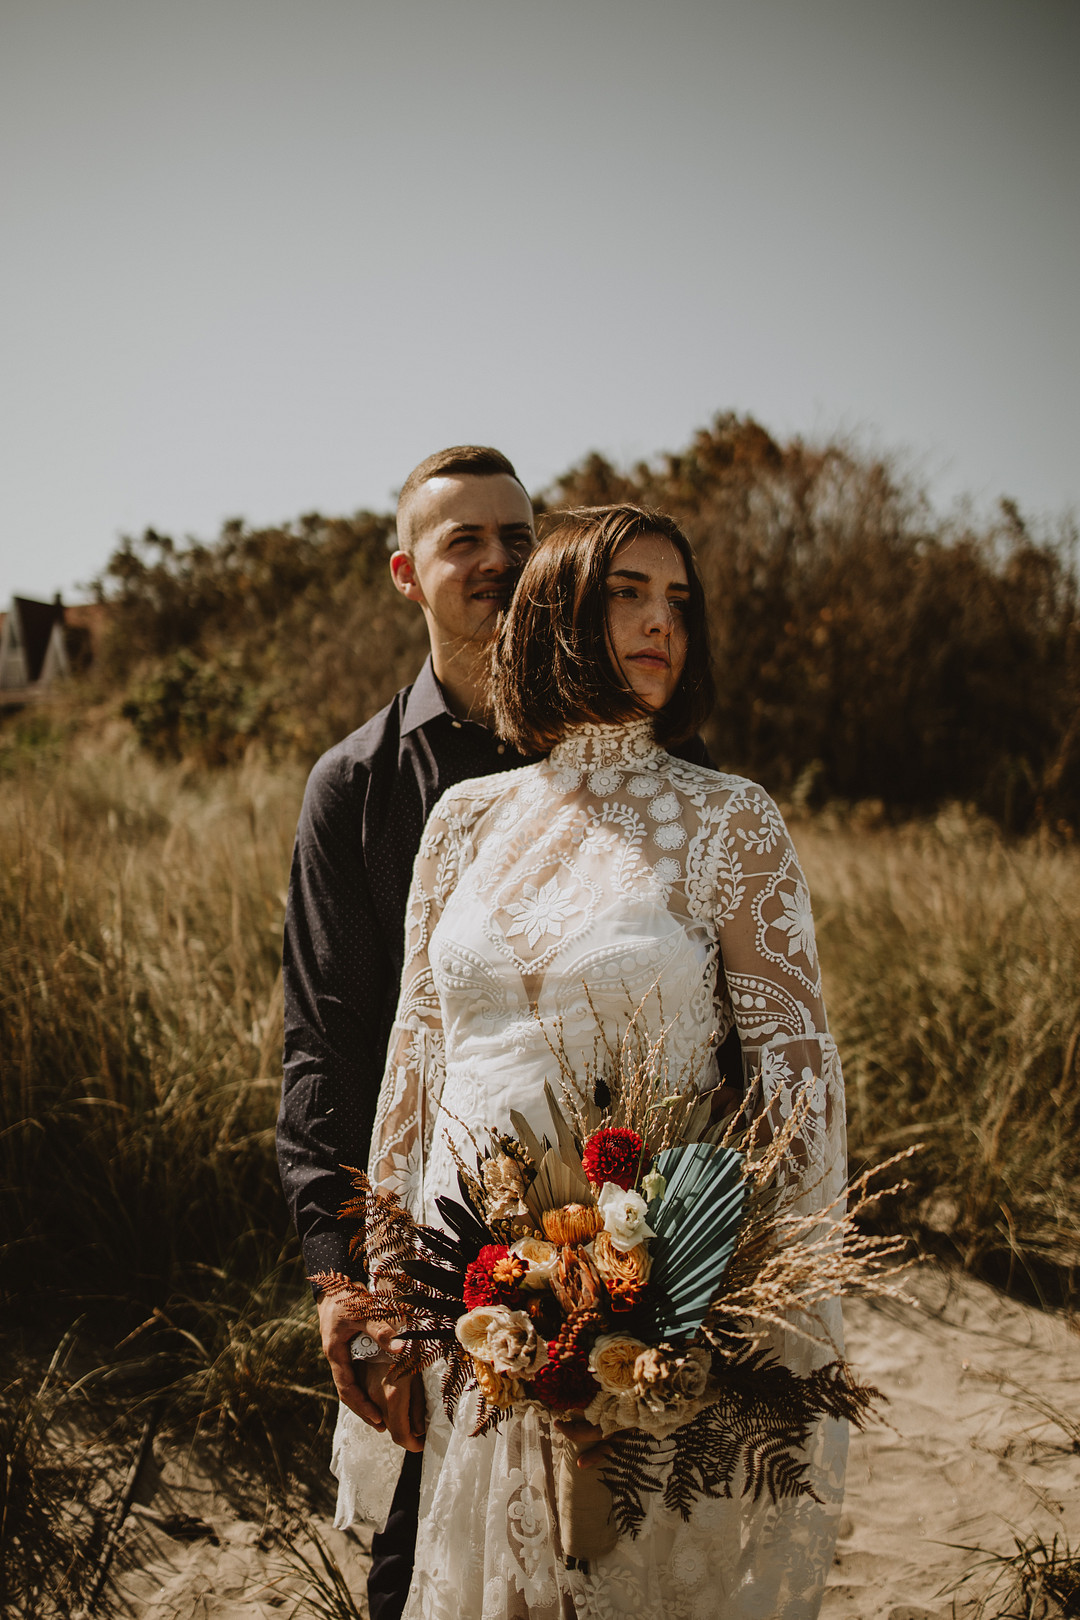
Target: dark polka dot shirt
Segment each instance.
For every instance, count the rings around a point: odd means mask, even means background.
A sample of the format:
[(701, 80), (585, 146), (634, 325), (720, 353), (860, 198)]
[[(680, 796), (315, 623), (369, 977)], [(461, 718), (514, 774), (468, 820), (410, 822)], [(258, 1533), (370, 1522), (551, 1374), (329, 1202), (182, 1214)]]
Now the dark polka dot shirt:
[(294, 846), (284, 933), (283, 966), (285, 1012), (284, 1079), (277, 1133), (279, 1171), (310, 1274), (325, 1268), (356, 1274), (337, 1212), (352, 1192), (344, 1165), (364, 1169), (402, 970), (405, 910), (414, 861), (428, 814), (443, 792), (463, 780), (525, 763), (482, 725), (456, 718), (448, 708), (428, 659), (413, 686), (403, 689), (382, 712), (322, 756), (309, 776)]

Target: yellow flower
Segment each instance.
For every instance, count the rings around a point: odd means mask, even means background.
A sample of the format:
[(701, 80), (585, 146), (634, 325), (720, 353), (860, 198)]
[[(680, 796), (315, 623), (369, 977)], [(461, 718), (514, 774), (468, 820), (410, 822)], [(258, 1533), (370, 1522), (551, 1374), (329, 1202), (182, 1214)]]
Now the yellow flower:
[(511, 1408), (521, 1395), (521, 1387), (519, 1381), (511, 1377), (499, 1373), (488, 1363), (473, 1357), (473, 1369), (478, 1387), (489, 1406), (497, 1406), (505, 1409)]

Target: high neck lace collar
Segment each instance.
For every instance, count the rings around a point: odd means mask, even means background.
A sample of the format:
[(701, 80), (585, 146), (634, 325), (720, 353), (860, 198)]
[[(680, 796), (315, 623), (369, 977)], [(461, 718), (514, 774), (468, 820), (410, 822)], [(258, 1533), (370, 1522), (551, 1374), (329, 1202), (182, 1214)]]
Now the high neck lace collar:
[(586, 724), (574, 727), (552, 750), (549, 757), (552, 767), (558, 771), (590, 769), (604, 767), (641, 770), (657, 768), (664, 751), (655, 740), (652, 717), (616, 724)]

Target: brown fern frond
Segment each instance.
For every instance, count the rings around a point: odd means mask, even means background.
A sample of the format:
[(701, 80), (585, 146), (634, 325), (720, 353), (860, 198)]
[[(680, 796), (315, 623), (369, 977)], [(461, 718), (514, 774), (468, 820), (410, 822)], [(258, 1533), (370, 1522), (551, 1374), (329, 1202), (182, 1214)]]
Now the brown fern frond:
[(441, 1388), (441, 1397), (446, 1411), (452, 1422), (454, 1418), (458, 1402), (473, 1378), (471, 1359), (461, 1350), (449, 1354)]
[(612, 1435), (608, 1442), (608, 1454), (601, 1476), (612, 1497), (612, 1516), (621, 1534), (636, 1538), (645, 1516), (643, 1496), (656, 1493), (663, 1488), (662, 1471), (673, 1450), (670, 1442), (659, 1442), (638, 1429)]
[(503, 1409), (496, 1405), (489, 1405), (482, 1393), (479, 1400), (476, 1425), (470, 1432), (470, 1438), (478, 1438), (485, 1435), (498, 1426), (501, 1419), (510, 1415), (509, 1411)]

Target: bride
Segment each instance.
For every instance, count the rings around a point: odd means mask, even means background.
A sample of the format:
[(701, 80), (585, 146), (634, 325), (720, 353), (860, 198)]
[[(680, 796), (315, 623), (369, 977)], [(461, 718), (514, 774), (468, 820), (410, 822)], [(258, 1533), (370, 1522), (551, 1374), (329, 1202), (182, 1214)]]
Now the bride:
[[(703, 592), (688, 541), (670, 518), (628, 505), (567, 512), (528, 562), (493, 653), (493, 700), (499, 733), (538, 764), (456, 786), (433, 809), (417, 859), (407, 916), (405, 970), (372, 1143), (371, 1177), (381, 1190), (397, 1192), (414, 1215), (438, 1225), (437, 1196), (457, 1192), (453, 1148), (468, 1149), (468, 1131), (509, 1130), (513, 1108), (541, 1135), (551, 1130), (543, 1083), (554, 1078), (550, 1031), (584, 1068), (602, 1031), (617, 1042), (634, 1007), (653, 1031), (663, 1025), (670, 1068), (695, 1073), (694, 1055), (738, 1029), (747, 1075), (759, 1075), (757, 1112), (776, 1125), (804, 1093), (810, 1100), (790, 1174), (801, 1177), (800, 1212), (824, 1206), (840, 1189), (844, 1171), (842, 1076), (825, 1020), (808, 891), (781, 816), (767, 794), (752, 782), (673, 758), (664, 745), (691, 737), (709, 710), (712, 687)], [(554, 1468), (565, 1436), (539, 1412), (502, 1418), (497, 1431), (473, 1439), (475, 1396), (463, 1399), (451, 1424), (439, 1400), (440, 1369), (428, 1374), (428, 1419), (415, 1569), (405, 1620), (699, 1620), (712, 1616), (801, 1620), (817, 1615), (832, 1556), (843, 1484), (846, 1430), (829, 1419), (813, 1435), (808, 1474), (818, 1498), (698, 1501), (686, 1523), (652, 1495), (642, 1531), (584, 1567), (562, 1556), (555, 1506)], [(773, 1348), (800, 1373), (837, 1351), (780, 1333)], [(344, 1495), (363, 1460), (346, 1442), (336, 1457)], [(717, 1084), (697, 1062), (696, 1085)], [(838, 1346), (839, 1318), (825, 1323)]]

